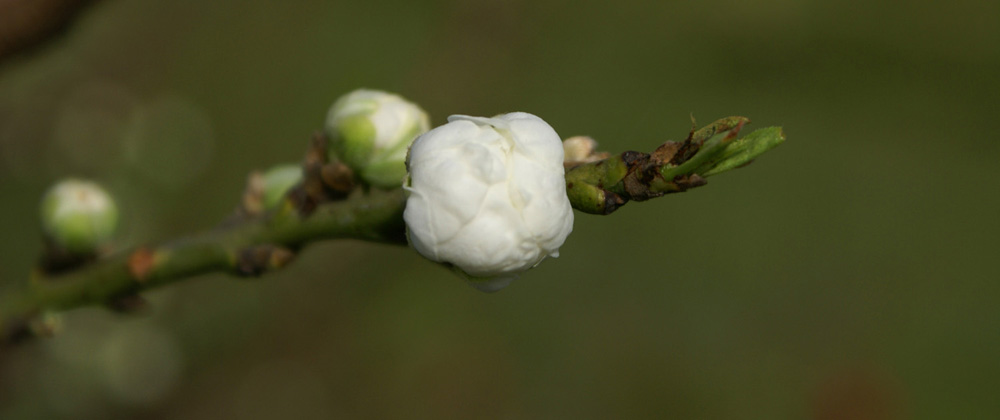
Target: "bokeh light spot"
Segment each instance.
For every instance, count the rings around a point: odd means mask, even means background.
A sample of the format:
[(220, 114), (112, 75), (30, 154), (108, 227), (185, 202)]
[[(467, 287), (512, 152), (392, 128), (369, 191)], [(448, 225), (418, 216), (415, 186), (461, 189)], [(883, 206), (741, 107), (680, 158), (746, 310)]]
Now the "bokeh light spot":
[(131, 326), (122, 326), (108, 338), (101, 352), (101, 357), (104, 363), (104, 372), (107, 386), (112, 396), (123, 403), (140, 405), (153, 403), (165, 397), (178, 381), (181, 373), (182, 361), (181, 351), (174, 337), (168, 333), (148, 324), (140, 324)]
[(211, 161), (214, 148), (214, 140), (211, 122), (205, 111), (195, 103), (177, 96), (163, 96), (139, 107), (134, 115), (126, 133), (125, 154), (130, 163), (140, 172), (156, 183), (169, 188), (178, 188), (196, 180), (204, 171)]
[(59, 111), (55, 118), (52, 136), (54, 150), (76, 170), (88, 173), (93, 173), (110, 166), (122, 157), (121, 148), (127, 126), (132, 115), (139, 102), (137, 98), (124, 86), (110, 82), (96, 81), (79, 86), (62, 101)]

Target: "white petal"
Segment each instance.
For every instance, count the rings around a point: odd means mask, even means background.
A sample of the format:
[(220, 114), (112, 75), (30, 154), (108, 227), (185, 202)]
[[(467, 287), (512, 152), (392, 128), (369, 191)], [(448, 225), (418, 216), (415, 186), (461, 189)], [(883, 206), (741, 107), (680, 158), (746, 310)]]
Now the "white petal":
[(449, 117), (449, 123), (425, 133), (416, 140), (410, 150), (409, 158), (411, 194), (404, 215), (414, 247), (423, 255), (436, 261), (451, 263), (470, 276), (503, 279), (495, 285), (504, 284), (550, 255), (558, 255), (558, 249), (572, 230), (573, 214), (565, 189), (562, 142), (554, 130), (540, 118), (526, 113), (512, 113), (491, 118), (456, 115)]

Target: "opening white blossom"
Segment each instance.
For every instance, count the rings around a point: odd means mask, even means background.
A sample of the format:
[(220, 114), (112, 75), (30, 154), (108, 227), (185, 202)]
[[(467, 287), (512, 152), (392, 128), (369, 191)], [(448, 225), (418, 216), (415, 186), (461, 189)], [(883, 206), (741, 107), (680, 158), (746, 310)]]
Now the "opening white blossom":
[(421, 254), (431, 260), (452, 265), (467, 275), (474, 286), (487, 291), (499, 290), (524, 271), (536, 265), (548, 256), (557, 257), (559, 248), (572, 230), (573, 212), (566, 193), (563, 163), (564, 153), (560, 137), (544, 120), (527, 113), (517, 112), (490, 118), (456, 115), (449, 117), (449, 122), (418, 137), (411, 146), (408, 158), (409, 180), (406, 188), (410, 193), (404, 213), (411, 245)]

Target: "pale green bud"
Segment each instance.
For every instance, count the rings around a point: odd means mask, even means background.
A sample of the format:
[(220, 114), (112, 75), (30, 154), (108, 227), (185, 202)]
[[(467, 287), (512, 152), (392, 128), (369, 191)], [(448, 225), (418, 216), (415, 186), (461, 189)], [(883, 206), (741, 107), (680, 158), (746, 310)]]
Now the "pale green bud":
[(328, 111), (325, 127), (326, 133), (331, 139), (331, 152), (339, 159), (360, 174), (361, 178), (370, 184), (386, 188), (399, 187), (406, 175), (405, 161), (408, 148), (415, 137), (430, 129), (428, 115), (418, 106), (397, 95), (376, 90), (358, 89), (339, 98)]
[(110, 240), (116, 229), (118, 220), (118, 209), (112, 197), (96, 183), (77, 179), (66, 179), (50, 188), (43, 199), (41, 207), (42, 226), (47, 237), (57, 245), (72, 253), (82, 253), (93, 252)]
[(302, 181), (303, 175), (302, 167), (296, 164), (286, 164), (273, 167), (262, 174), (263, 189), (262, 200), (262, 204), (265, 209), (273, 208), (280, 204), (287, 193), (297, 184)]

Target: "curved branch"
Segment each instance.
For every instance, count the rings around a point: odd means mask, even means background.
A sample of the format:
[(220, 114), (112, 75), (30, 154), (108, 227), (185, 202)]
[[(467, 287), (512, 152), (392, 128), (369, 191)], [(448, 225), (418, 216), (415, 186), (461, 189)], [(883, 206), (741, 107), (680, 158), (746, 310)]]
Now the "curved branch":
[[(57, 260), (36, 270), (29, 282), (20, 289), (0, 297), (0, 343), (46, 333), (46, 313), (90, 305), (106, 304), (117, 309), (128, 309), (138, 301), (139, 292), (202, 274), (221, 271), (243, 276), (256, 276), (287, 264), (299, 249), (310, 242), (327, 239), (357, 239), (406, 245), (403, 215), (406, 197), (403, 189), (382, 190), (355, 185), (353, 172), (344, 163), (327, 161), (327, 139), (318, 133), (312, 139), (303, 165), (304, 181), (287, 195), (282, 206), (268, 213), (259, 214), (259, 197), (249, 188), (243, 206), (235, 219), (216, 229), (159, 245), (144, 246), (104, 258), (76, 259), (67, 264)], [(574, 208), (586, 213), (609, 214), (629, 201), (641, 201), (707, 184), (706, 177), (744, 166), (761, 154), (782, 143), (786, 138), (779, 127), (761, 129), (741, 138), (736, 137), (749, 119), (729, 116), (696, 131), (692, 130), (683, 142), (665, 142), (651, 153), (627, 152), (612, 156), (594, 151), (592, 139), (584, 153), (567, 153), (566, 172), (567, 193)]]
[(0, 301), (0, 342), (34, 334), (32, 322), (47, 311), (59, 311), (83, 306), (108, 303), (135, 295), (139, 292), (201, 274), (220, 271), (246, 276), (258, 275), (270, 269), (279, 268), (291, 260), (296, 250), (307, 243), (323, 239), (346, 238), (405, 244), (405, 234), (402, 215), (406, 197), (401, 189), (387, 191), (373, 190), (366, 192), (357, 191), (344, 200), (320, 204), (307, 216), (302, 216), (290, 205), (277, 212), (259, 216), (208, 232), (154, 246), (144, 246), (108, 257), (60, 275), (44, 276), (36, 272), (29, 283), (20, 290), (6, 295)]

